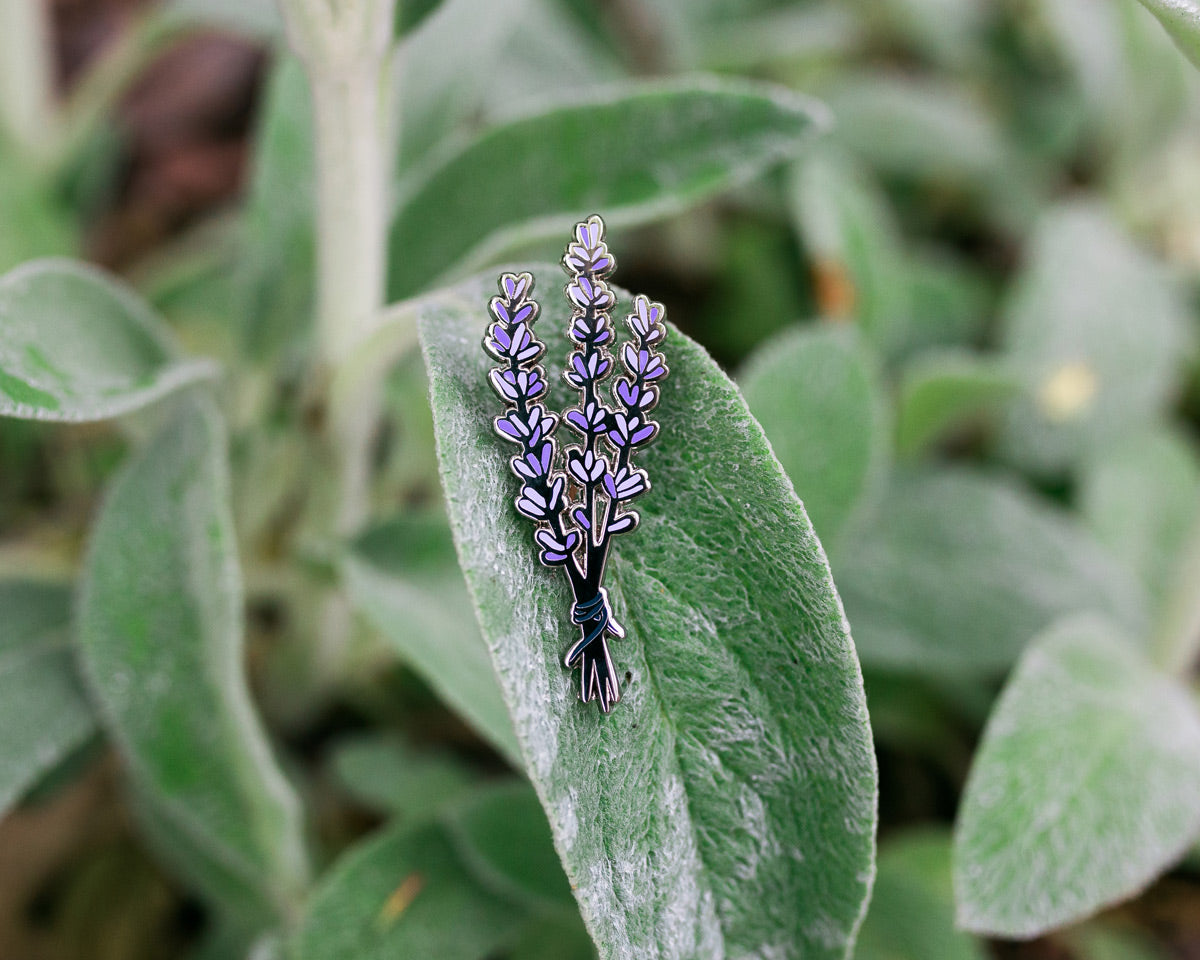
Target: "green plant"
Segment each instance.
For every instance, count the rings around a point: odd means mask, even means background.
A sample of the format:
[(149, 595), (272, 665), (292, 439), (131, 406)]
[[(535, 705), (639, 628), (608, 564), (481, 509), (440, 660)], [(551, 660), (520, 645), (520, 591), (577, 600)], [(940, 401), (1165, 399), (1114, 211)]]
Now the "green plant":
[[(0, 832), (86, 793), (89, 778), (116, 777), (120, 827), (51, 869), (0, 911), (0, 954), (8, 926), (47, 930), (46, 956), (262, 958), (834, 957), (979, 960), (994, 940), (1049, 936), (1073, 960), (1158, 956), (1171, 946), (1140, 906), (1096, 916), (1172, 870), (1188, 906), (1199, 896), (1186, 853), (1200, 838), (1200, 727), (1194, 673), (1200, 645), (1200, 374), (1194, 301), (1199, 228), (1194, 84), (1172, 43), (1200, 49), (1189, 3), (941, 0), (647, 0), (599, 6), (578, 0), (280, 0), (280, 4), (174, 0), (145, 15), (58, 107), (49, 85), (42, 5), (11, 0), (0, 20), (0, 519)], [(637, 459), (652, 479), (636, 535), (614, 543), (605, 584), (627, 637), (613, 641), (622, 698), (607, 717), (582, 705), (562, 653), (576, 635), (567, 583), (540, 564), (515, 496), (480, 343), (502, 269), (539, 276), (547, 371), (566, 366), (569, 305), (544, 289), (574, 223), (600, 212), (623, 271), (670, 309), (656, 439)], [(154, 52), (215, 22), (270, 49), (246, 190), (232, 211), (158, 251), (124, 280), (76, 260), (95, 200), (113, 193), (111, 110)], [(555, 377), (547, 404), (567, 408), (576, 392)]]

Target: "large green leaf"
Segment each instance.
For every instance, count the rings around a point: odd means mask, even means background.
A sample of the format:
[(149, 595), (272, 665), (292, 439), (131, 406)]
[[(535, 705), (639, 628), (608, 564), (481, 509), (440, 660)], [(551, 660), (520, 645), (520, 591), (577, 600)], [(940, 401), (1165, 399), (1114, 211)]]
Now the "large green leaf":
[(277, 911), (287, 912), (307, 881), (299, 802), (276, 764), (247, 690), (242, 661), (242, 593), (230, 512), (225, 437), (218, 417), (207, 398), (189, 395), (153, 440), (135, 455), (113, 484), (96, 524), (85, 569), (79, 606), (78, 632), (88, 680), (108, 730), (120, 748), (135, 786), (167, 828), (254, 890)]
[(1003, 439), (1004, 453), (1018, 464), (1041, 471), (1060, 471), (1139, 430), (1160, 414), (1178, 384), (1191, 321), (1164, 268), (1141, 253), (1104, 212), (1094, 208), (1075, 205), (1056, 208), (1045, 216), (1033, 238), (1027, 260), (1006, 311), (1003, 341), (1006, 356), (1025, 387), (1024, 397), (1011, 406)]
[(77, 679), (74, 661), (69, 649), (71, 596), (68, 587), (30, 581), (0, 582), (0, 730), (0, 817), (4, 816), (13, 803), (56, 763), (83, 744), (95, 729), (95, 720)]
[(511, 901), (501, 897), (472, 876), (460, 860), (443, 828), (434, 823), (414, 827), (396, 826), (366, 840), (342, 857), (323, 879), (310, 900), (297, 941), (298, 960), (393, 960), (410, 957), (443, 960), (483, 960), (514, 940), (526, 915)]
[(1195, 65), (1200, 66), (1200, 4), (1193, 0), (1141, 0), (1142, 4), (1158, 19), (1180, 48)]
[[(491, 423), (500, 408), (486, 382), (488, 363), (479, 347), (492, 281), (479, 278), (425, 302), (418, 325), (428, 367), (445, 489), (459, 555), (529, 768), (590, 931), (605, 958), (771, 954), (777, 957), (843, 957), (853, 937), (872, 875), (876, 777), (858, 665), (822, 551), (784, 473), (736, 389), (697, 345), (673, 330), (666, 347), (672, 371), (658, 408), (663, 434), (641, 459), (655, 487), (639, 504), (641, 526), (611, 557), (607, 585), (628, 637), (613, 649), (624, 679), (624, 698), (609, 717), (581, 703), (561, 657), (572, 639), (569, 591), (558, 573), (538, 566), (529, 525), (513, 511), (514, 482)], [(544, 300), (540, 327), (549, 346), (548, 371), (565, 363), (567, 306), (553, 295)], [(536, 271), (551, 291), (558, 286), (555, 267)], [(566, 402), (566, 387), (553, 378), (552, 401)]]
[(1052, 621), (1071, 612), (1104, 611), (1138, 636), (1146, 627), (1146, 601), (1136, 581), (1073, 520), (1009, 482), (988, 474), (946, 470), (899, 478), (878, 508), (873, 520), (858, 536), (840, 542), (834, 560), (838, 583), (864, 664), (931, 673), (999, 674), (1010, 666), (1028, 640)]
[(953, 888), (951, 866), (951, 838), (948, 830), (924, 829), (901, 834), (881, 844), (876, 880), (869, 909), (855, 949), (854, 960), (984, 960), (987, 955), (983, 947), (974, 937), (955, 928)]
[(215, 366), (206, 360), (180, 360), (158, 319), (131, 290), (94, 268), (69, 260), (32, 261), (0, 277), (0, 415), (56, 421), (81, 421), (105, 419), (136, 410), (184, 386), (215, 375)]
[(400, 518), (373, 528), (361, 536), (343, 562), (343, 575), (352, 603), (415, 670), (419, 672), (439, 694), (518, 767), (522, 758), (487, 650), (476, 623), (444, 518)]
[(403, 198), (390, 232), (389, 291), (392, 298), (408, 297), (457, 267), (481, 262), (517, 244), (566, 232), (575, 221), (599, 209), (611, 226), (641, 222), (677, 211), (723, 188), (744, 181), (796, 153), (824, 115), (818, 105), (780, 88), (705, 79), (617, 88), (602, 97), (562, 106), (493, 128), (442, 165)]
[(1156, 669), (1101, 622), (1077, 618), (1053, 628), (1031, 646), (1014, 672), (987, 726), (968, 781), (959, 816), (954, 854), (959, 923), (971, 930), (1006, 937), (1030, 937), (1073, 922), (1136, 893), (1185, 852), (1200, 833), (1200, 719), (1189, 691)]
[(1098, 538), (1128, 563), (1140, 575), (1150, 594), (1161, 603), (1172, 586), (1176, 567), (1193, 526), (1200, 521), (1200, 460), (1186, 439), (1165, 429), (1129, 437), (1086, 464), (1080, 487), (1080, 503), (1083, 514)]
[(749, 408), (762, 427), (821, 538), (831, 543), (858, 506), (878, 491), (886, 470), (890, 446), (880, 383), (871, 357), (851, 329), (812, 325), (787, 332), (764, 343), (748, 361), (740, 380)]

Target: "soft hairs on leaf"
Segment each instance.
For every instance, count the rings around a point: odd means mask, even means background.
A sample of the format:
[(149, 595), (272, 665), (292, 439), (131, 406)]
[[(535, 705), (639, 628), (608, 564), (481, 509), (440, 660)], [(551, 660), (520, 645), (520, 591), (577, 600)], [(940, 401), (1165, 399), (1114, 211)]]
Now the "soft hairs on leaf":
[(1005, 937), (1032, 937), (1079, 920), (1137, 892), (1184, 853), (1200, 833), (1200, 719), (1190, 690), (1156, 669), (1101, 620), (1078, 618), (1059, 624), (1034, 641), (1017, 666), (990, 719), (967, 782), (956, 831), (955, 880), (960, 925), (976, 932)]
[(235, 903), (236, 908), (287, 913), (306, 884), (307, 869), (298, 799), (276, 764), (247, 690), (242, 661), (242, 593), (230, 507), (224, 428), (211, 401), (202, 395), (185, 396), (155, 438), (133, 457), (114, 482), (96, 522), (81, 584), (77, 630), (87, 678), (106, 728), (122, 752), (135, 787), (148, 808), (148, 821), (173, 855), (182, 844), (259, 896), (259, 904)]
[[(736, 389), (698, 345), (672, 330), (672, 378), (661, 387), (659, 440), (645, 454), (645, 468), (655, 479), (655, 495), (645, 499), (639, 536), (619, 545), (610, 562), (612, 602), (629, 634), (618, 644), (626, 692), (622, 709), (605, 718), (582, 708), (559, 657), (571, 629), (567, 585), (539, 564), (525, 525), (513, 506), (506, 447), (491, 429), (495, 408), (480, 343), (493, 280), (480, 277), (423, 303), (418, 326), (428, 369), (444, 484), (458, 551), (529, 769), (587, 923), (604, 958), (763, 956), (812, 959), (845, 957), (860, 918), (873, 870), (876, 776), (860, 672), (823, 552), (787, 479)], [(567, 304), (549, 300), (540, 320), (550, 346), (546, 368), (564, 365)], [(554, 383), (549, 401), (562, 404), (568, 387)], [(552, 277), (555, 266), (534, 271)]]
[(392, 298), (410, 296), (463, 262), (479, 263), (516, 244), (558, 234), (595, 209), (602, 209), (609, 227), (646, 221), (683, 208), (723, 188), (734, 185), (795, 154), (826, 116), (823, 106), (780, 87), (705, 78), (665, 83), (626, 85), (590, 99), (561, 106), (491, 129), (437, 169), (403, 198), (390, 230), (389, 292)]
[(17, 580), (0, 583), (0, 731), (0, 819), (6, 815), (10, 807), (41, 776), (85, 742), (95, 732), (95, 719), (78, 681), (74, 660), (68, 646), (70, 639), (70, 589), (66, 585)]
[(52, 421), (92, 421), (115, 417), (143, 407), (196, 381), (213, 377), (217, 368), (211, 361), (178, 359), (178, 350), (160, 320), (131, 289), (99, 270), (71, 260), (52, 259), (29, 262), (0, 277), (0, 415)]

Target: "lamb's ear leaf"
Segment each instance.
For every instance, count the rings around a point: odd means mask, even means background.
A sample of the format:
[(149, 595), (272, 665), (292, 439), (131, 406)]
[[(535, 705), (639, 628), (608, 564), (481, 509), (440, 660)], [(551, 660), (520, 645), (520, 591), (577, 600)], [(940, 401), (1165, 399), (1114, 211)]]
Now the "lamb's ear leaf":
[[(104, 725), (120, 751), (137, 794), (144, 799), (163, 845), (200, 864), (188, 875), (237, 877), (246, 909), (287, 916), (306, 887), (308, 871), (299, 800), (276, 763), (248, 691), (243, 666), (243, 599), (229, 497), (225, 431), (211, 398), (195, 390), (181, 399), (153, 439), (131, 457), (111, 486), (96, 522), (81, 582), (76, 629), (86, 676)], [(221, 894), (221, 884), (203, 889)]]
[(30, 581), (7, 581), (0, 584), (0, 727), (4, 732), (0, 740), (0, 816), (58, 762), (83, 745), (96, 729), (93, 712), (80, 686), (70, 648), (71, 591), (67, 585)]
[(1029, 244), (1029, 255), (1007, 304), (1000, 335), (1004, 359), (1021, 380), (1023, 389), (1007, 410), (1000, 439), (1001, 452), (1017, 466), (1051, 476), (1077, 468), (1083, 459), (1146, 429), (1162, 418), (1186, 372), (1184, 360), (1195, 340), (1193, 321), (1176, 283), (1163, 266), (1144, 254), (1105, 210), (1085, 203), (1068, 203), (1050, 209), (1042, 217)]
[(752, 413), (757, 417), (823, 541), (832, 544), (847, 521), (877, 498), (889, 466), (890, 446), (883, 392), (874, 360), (865, 345), (849, 330), (819, 324), (785, 332), (765, 342), (749, 359), (739, 380)]
[(217, 368), (211, 361), (181, 359), (161, 322), (131, 289), (97, 269), (71, 260), (50, 259), (29, 262), (0, 277), (0, 415), (52, 421), (91, 421), (111, 418), (140, 409), (190, 384), (216, 376)]
[(601, 211), (610, 227), (647, 221), (687, 207), (725, 187), (740, 183), (798, 153), (825, 113), (822, 107), (782, 88), (710, 79), (632, 85), (491, 128), (403, 195), (390, 234), (389, 294), (395, 299), (410, 296), (455, 269), (483, 262), (517, 246), (563, 233), (588, 212)]
[(444, 828), (434, 822), (411, 826), (401, 824), (390, 827), (350, 849), (329, 870), (310, 898), (295, 944), (295, 955), (301, 960), (386, 960), (399, 957), (432, 958), (439, 960), (480, 960), (495, 955), (516, 937), (529, 916), (515, 903), (497, 894), (473, 876), (460, 859)]
[(1161, 671), (1103, 622), (1086, 617), (1058, 624), (1032, 643), (1011, 676), (987, 726), (969, 776), (957, 823), (954, 866), (959, 923), (979, 933), (1010, 938), (1032, 937), (1082, 919), (1107, 906), (1136, 894), (1184, 853), (1200, 834), (1200, 718), (1191, 691)]
[[(479, 346), (495, 276), (473, 280), (419, 304), (419, 331), (427, 364), (445, 491), (459, 556), (521, 746), (586, 922), (604, 958), (708, 954), (843, 958), (854, 936), (872, 875), (876, 777), (860, 673), (823, 552), (785, 475), (735, 387), (698, 345), (672, 329), (664, 349), (672, 370), (655, 415), (664, 426), (656, 443), (639, 456), (655, 487), (639, 504), (641, 529), (616, 544), (606, 580), (627, 639), (612, 644), (625, 694), (608, 717), (577, 700), (577, 679), (562, 667), (562, 654), (578, 635), (569, 620), (571, 596), (560, 573), (538, 565), (529, 523), (515, 513), (508, 451), (491, 428), (498, 404), (486, 380), (489, 363)], [(567, 305), (562, 297), (547, 297), (539, 323), (550, 349), (545, 368), (558, 369), (567, 359)], [(569, 387), (553, 384), (552, 406), (569, 406)], [(543, 285), (556, 286), (556, 267), (536, 267)]]
[(451, 706), (515, 765), (521, 767), (521, 758), (509, 715), (502, 697), (454, 553), (450, 531), (443, 516), (398, 517), (369, 528), (356, 540), (342, 562), (342, 574), (352, 603), (394, 649)]
[(1196, 66), (1200, 66), (1200, 3), (1195, 0), (1140, 0), (1143, 6), (1151, 12), (1161, 23), (1180, 49)]
[(1136, 578), (1069, 515), (1000, 474), (944, 468), (898, 475), (871, 518), (838, 543), (833, 565), (864, 665), (933, 675), (995, 677), (1011, 666), (1031, 637), (1061, 617), (1089, 610), (1100, 611), (1137, 636), (1148, 630), (1147, 598)]

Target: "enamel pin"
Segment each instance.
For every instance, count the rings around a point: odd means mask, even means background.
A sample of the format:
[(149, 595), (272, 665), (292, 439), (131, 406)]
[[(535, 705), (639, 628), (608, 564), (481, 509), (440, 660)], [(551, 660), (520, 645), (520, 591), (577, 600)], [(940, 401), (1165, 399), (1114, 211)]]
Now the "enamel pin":
[[(579, 394), (579, 403), (560, 414), (547, 411), (543, 402), (547, 389), (546, 373), (539, 362), (546, 348), (532, 330), (540, 309), (532, 294), (535, 281), (530, 273), (500, 275), (500, 294), (488, 302), (492, 319), (483, 341), (484, 351), (500, 364), (489, 373), (489, 381), (508, 409), (494, 421), (498, 435), (520, 447), (510, 466), (522, 483), (515, 508), (537, 525), (534, 535), (542, 564), (564, 569), (573, 593), (572, 619), (582, 634), (565, 655), (566, 667), (580, 670), (580, 697), (585, 702), (595, 699), (606, 714), (621, 696), (607, 638), (625, 636), (614, 616), (602, 579), (613, 536), (634, 530), (640, 518), (627, 504), (651, 488), (646, 473), (633, 464), (634, 451), (654, 440), (660, 426), (648, 418), (659, 397), (658, 383), (669, 373), (658, 347), (666, 335), (664, 306), (638, 295), (626, 320), (632, 334), (619, 351), (623, 371), (605, 397), (599, 385), (613, 374), (615, 341), (610, 315), (616, 299), (605, 281), (616, 266), (604, 240), (604, 223), (594, 215), (577, 226), (561, 263), (570, 277), (565, 293), (573, 309), (567, 333), (574, 347), (562, 376)], [(578, 437), (561, 458), (555, 434), (562, 420)]]

